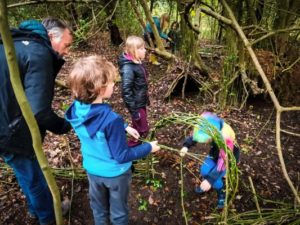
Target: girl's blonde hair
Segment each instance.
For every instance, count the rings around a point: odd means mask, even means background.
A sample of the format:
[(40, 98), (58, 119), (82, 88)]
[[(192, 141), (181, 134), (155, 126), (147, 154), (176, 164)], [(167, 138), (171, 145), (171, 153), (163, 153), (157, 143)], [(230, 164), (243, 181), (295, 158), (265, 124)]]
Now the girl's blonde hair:
[(144, 41), (141, 37), (135, 36), (130, 36), (126, 39), (125, 46), (124, 50), (126, 54), (128, 54), (134, 58), (134, 60), (140, 60), (140, 59), (137, 54), (137, 49), (145, 46), (145, 42)]
[(117, 70), (115, 66), (110, 62), (101, 56), (95, 55), (81, 58), (75, 63), (71, 72), (68, 78), (68, 83), (72, 93), (73, 97), (77, 100), (81, 102), (89, 104), (93, 102), (100, 94), (100, 90), (106, 87), (110, 82), (114, 82), (117, 76)]
[(162, 31), (163, 31), (168, 28), (169, 22), (170, 22), (170, 18), (168, 14), (166, 13), (165, 13), (161, 15), (160, 20), (160, 26)]

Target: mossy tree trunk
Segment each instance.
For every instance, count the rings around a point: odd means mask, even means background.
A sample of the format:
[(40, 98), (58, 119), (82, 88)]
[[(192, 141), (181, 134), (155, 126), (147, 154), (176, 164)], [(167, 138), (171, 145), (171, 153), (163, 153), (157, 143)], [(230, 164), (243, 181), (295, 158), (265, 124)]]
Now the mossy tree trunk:
[(182, 1), (177, 0), (178, 7), (178, 11), (181, 12), (185, 12), (180, 14), (180, 25), (181, 31), (180, 29), (181, 35), (181, 45), (179, 49), (180, 55), (182, 55), (185, 60), (191, 62), (192, 66), (193, 65), (200, 70), (203, 75), (207, 76), (209, 73), (209, 69), (203, 62), (199, 54), (199, 49), (200, 47), (198, 41), (198, 33), (195, 33), (188, 23), (189, 19), (190, 10), (193, 4), (187, 4), (180, 2)]
[[(300, 1), (298, 0), (278, 0), (277, 3), (277, 9), (276, 16), (274, 22), (273, 28), (274, 30), (283, 29), (289, 27), (299, 18), (300, 10)], [(287, 54), (287, 50), (286, 48), (288, 43), (289, 37), (289, 33), (285, 32), (284, 33), (280, 33), (275, 36), (275, 42), (278, 54), (279, 57), (283, 56)]]
[[(238, 106), (241, 101), (241, 96), (243, 96), (242, 89), (240, 82), (235, 82), (238, 78), (240, 73), (239, 68), (239, 64), (245, 64), (244, 59), (244, 48), (241, 41), (239, 39), (235, 30), (228, 26), (226, 26), (225, 29), (226, 54), (225, 59), (224, 57), (222, 75), (220, 84), (221, 90), (218, 95), (218, 103), (220, 108), (224, 108), (227, 106)], [(239, 1), (231, 1), (230, 6), (236, 14), (237, 18), (243, 19), (245, 15), (243, 15), (243, 7)]]
[(225, 108), (227, 106), (231, 106), (236, 105), (238, 104), (237, 99), (237, 88), (231, 81), (234, 77), (238, 75), (238, 54), (239, 56), (238, 50), (238, 46), (237, 44), (238, 40), (235, 31), (228, 27), (227, 26), (225, 34), (226, 38), (226, 57), (224, 58), (222, 75), (220, 81), (220, 87), (223, 87), (218, 95), (218, 104), (221, 109)]

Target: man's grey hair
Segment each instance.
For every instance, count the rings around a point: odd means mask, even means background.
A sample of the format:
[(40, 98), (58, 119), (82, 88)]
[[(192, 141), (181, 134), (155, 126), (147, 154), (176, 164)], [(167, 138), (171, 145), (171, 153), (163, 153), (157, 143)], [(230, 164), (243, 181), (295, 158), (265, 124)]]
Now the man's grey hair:
[(52, 34), (58, 41), (60, 41), (64, 31), (67, 29), (71, 32), (71, 28), (63, 21), (59, 19), (51, 17), (48, 17), (42, 21), (43, 26), (45, 27), (48, 33), (48, 34)]

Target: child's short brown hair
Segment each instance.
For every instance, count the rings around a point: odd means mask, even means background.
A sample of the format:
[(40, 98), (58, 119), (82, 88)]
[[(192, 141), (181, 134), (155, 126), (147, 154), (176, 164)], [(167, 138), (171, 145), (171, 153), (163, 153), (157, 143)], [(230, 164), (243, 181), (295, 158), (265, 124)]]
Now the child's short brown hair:
[(85, 103), (89, 104), (93, 102), (100, 94), (100, 90), (106, 87), (109, 82), (114, 82), (117, 76), (117, 70), (115, 66), (110, 62), (103, 57), (98, 55), (93, 55), (95, 56), (90, 56), (81, 58), (75, 63), (71, 72), (68, 79), (68, 83), (70, 87), (72, 94), (76, 100)]

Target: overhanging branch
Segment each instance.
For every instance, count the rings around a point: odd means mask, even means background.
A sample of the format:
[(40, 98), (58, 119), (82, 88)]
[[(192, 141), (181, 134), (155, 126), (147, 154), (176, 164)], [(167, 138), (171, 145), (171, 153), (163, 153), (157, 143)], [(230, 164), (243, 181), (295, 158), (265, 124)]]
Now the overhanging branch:
[(275, 35), (279, 33), (283, 33), (296, 30), (300, 30), (300, 27), (292, 27), (284, 29), (280, 29), (273, 31), (272, 31), (259, 38), (249, 44), (253, 45), (271, 36)]
[(13, 8), (22, 6), (38, 4), (57, 3), (89, 3), (100, 3), (100, 1), (98, 0), (37, 0), (33, 1), (21, 2), (8, 5), (7, 8)]

